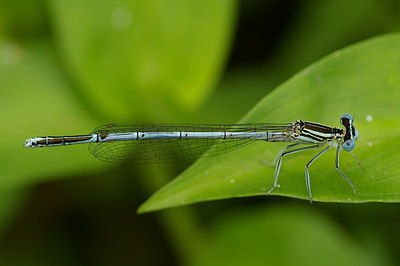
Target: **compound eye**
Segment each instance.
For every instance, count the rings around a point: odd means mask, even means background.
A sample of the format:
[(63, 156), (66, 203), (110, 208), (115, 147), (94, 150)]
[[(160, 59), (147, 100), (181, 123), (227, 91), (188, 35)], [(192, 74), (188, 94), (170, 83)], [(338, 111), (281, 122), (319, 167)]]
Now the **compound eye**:
[(359, 137), (359, 133), (357, 129), (355, 129), (354, 138), (355, 141), (357, 141)]
[(351, 139), (344, 141), (342, 145), (343, 149), (346, 151), (352, 151), (355, 147), (355, 140)]
[(353, 120), (353, 117), (349, 114), (343, 114), (341, 117), (341, 119), (346, 118), (348, 119)]
[(343, 114), (340, 119), (340, 120), (343, 125), (343, 120), (346, 119), (346, 120), (353, 121), (353, 117), (349, 114)]

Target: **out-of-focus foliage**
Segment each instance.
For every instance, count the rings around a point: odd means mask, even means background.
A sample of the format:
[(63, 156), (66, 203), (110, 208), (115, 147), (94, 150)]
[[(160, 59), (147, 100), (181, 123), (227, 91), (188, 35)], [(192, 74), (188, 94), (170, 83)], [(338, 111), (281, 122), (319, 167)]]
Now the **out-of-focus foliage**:
[[(265, 96), (295, 73), (337, 49), (368, 38), (400, 29), (399, 1), (368, 0), (364, 1), (243, 1), (239, 6), (237, 1), (124, 1), (1, 0), (0, 6), (0, 117), (2, 122), (0, 144), (0, 265), (133, 265), (220, 264), (227, 261), (240, 263), (265, 265), (303, 250), (306, 243), (315, 247), (298, 255), (297, 265), (314, 263), (327, 250), (354, 264), (399, 265), (400, 258), (396, 249), (399, 236), (397, 205), (364, 205), (308, 204), (304, 215), (290, 206), (298, 201), (273, 197), (209, 202), (195, 206), (173, 209), (155, 214), (136, 215), (136, 209), (151, 194), (189, 165), (114, 166), (98, 162), (89, 155), (85, 146), (30, 150), (21, 147), (26, 138), (43, 135), (87, 134), (96, 126), (111, 122), (198, 122), (233, 123), (238, 121)], [(303, 196), (305, 190), (301, 170), (306, 156), (286, 162), (287, 176), (293, 171), (300, 177), (281, 181), (281, 192), (295, 184)], [(365, 146), (366, 140), (360, 139), (357, 155), (368, 165), (373, 161), (368, 151), (373, 148), (379, 154), (395, 146), (383, 145)], [(338, 113), (325, 112), (318, 115), (300, 108), (297, 102), (296, 113), (306, 111), (313, 117), (295, 117), (337, 124)], [(323, 187), (338, 182), (345, 192), (349, 188), (336, 176), (313, 186), (315, 196), (325, 194)], [(333, 169), (330, 155), (313, 167), (312, 181), (322, 165)], [(365, 132), (367, 124), (356, 110), (345, 111), (355, 112), (360, 131)], [(346, 173), (358, 176), (358, 168), (343, 163)], [(305, 242), (301, 229), (316, 237), (314, 243)], [(269, 119), (272, 114), (260, 114), (252, 119)], [(289, 118), (290, 113), (282, 113), (278, 120)], [(279, 90), (266, 98), (279, 97)], [(368, 186), (357, 178), (358, 187)], [(234, 248), (241, 248), (249, 250), (244, 254)], [(289, 258), (273, 264), (293, 261)], [(277, 208), (266, 208), (264, 202)], [(275, 251), (272, 255), (261, 250)], [(378, 162), (371, 170), (380, 168)], [(372, 122), (378, 124), (377, 115)], [(351, 162), (344, 155), (344, 162)], [(392, 107), (386, 106), (388, 114)]]
[(371, 257), (335, 223), (327, 217), (309, 207), (284, 205), (280, 205), (270, 208), (251, 207), (247, 209), (238, 208), (232, 213), (228, 213), (221, 218), (216, 220), (211, 230), (212, 236), (209, 246), (204, 247), (195, 259), (193, 265), (304, 265), (368, 265), (371, 261)]
[[(2, 178), (0, 178), (0, 188), (5, 189), (23, 186), (45, 180), (70, 171), (79, 172), (94, 166), (97, 162), (88, 157), (86, 147), (71, 147), (67, 153), (60, 149), (44, 150), (37, 152), (39, 150), (28, 150), (23, 147), (24, 140), (29, 137), (44, 135), (48, 132), (55, 135), (64, 135), (68, 132), (86, 133), (81, 131), (87, 127), (88, 131), (96, 125), (93, 118), (89, 116), (74, 98), (73, 94), (69, 90), (69, 86), (55, 58), (54, 49), (47, 43), (40, 42), (23, 46), (9, 40), (0, 43), (0, 48), (3, 52), (2, 64), (0, 64), (0, 76), (2, 88), (0, 92), (0, 118), (4, 126), (1, 130), (6, 138), (0, 141), (1, 152), (0, 157), (2, 168)], [(57, 158), (54, 163), (53, 158)]]
[(199, 2), (163, 1), (154, 0), (146, 1), (66, 1), (50, 0), (56, 38), (66, 63), (73, 74), (83, 96), (102, 115), (108, 118), (136, 119), (167, 119), (182, 112), (190, 111), (199, 106), (210, 93), (221, 70), (221, 66), (228, 51), (227, 46), (231, 38), (235, 2), (227, 0), (219, 1), (208, 0)]

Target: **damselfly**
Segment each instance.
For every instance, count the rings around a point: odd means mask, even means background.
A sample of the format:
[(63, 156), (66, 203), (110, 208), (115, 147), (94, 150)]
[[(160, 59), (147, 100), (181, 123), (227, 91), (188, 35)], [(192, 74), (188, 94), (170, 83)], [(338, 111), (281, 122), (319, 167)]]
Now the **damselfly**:
[(317, 123), (298, 120), (291, 123), (269, 123), (229, 124), (219, 125), (215, 124), (201, 125), (174, 125), (160, 124), (148, 125), (126, 124), (110, 124), (98, 127), (89, 135), (51, 137), (39, 137), (27, 139), (24, 146), (29, 148), (38, 147), (60, 146), (84, 143), (89, 143), (89, 151), (98, 159), (109, 162), (117, 162), (132, 161), (138, 163), (144, 163), (165, 162), (182, 159), (192, 159), (220, 154), (243, 146), (257, 140), (272, 142), (293, 142), (280, 151), (274, 161), (276, 162), (273, 187), (268, 191), (268, 195), (279, 186), (278, 179), (283, 157), (289, 154), (327, 146), (308, 162), (305, 167), (306, 185), (311, 202), (312, 196), (310, 182), (309, 167), (313, 162), (332, 147), (337, 147), (335, 164), (337, 170), (353, 188), (354, 194), (356, 193), (354, 185), (344, 172), (339, 167), (339, 157), (341, 149), (350, 152), (358, 164), (362, 167), (359, 161), (352, 152), (359, 135), (353, 124), (353, 117), (348, 114), (343, 114), (340, 119), (344, 129), (332, 127)]

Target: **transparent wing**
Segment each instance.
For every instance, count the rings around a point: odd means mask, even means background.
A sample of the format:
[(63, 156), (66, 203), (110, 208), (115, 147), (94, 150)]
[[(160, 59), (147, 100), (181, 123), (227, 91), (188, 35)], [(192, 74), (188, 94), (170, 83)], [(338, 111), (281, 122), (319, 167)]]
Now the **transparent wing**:
[[(98, 159), (109, 162), (120, 162), (131, 161), (135, 163), (159, 163), (183, 160), (192, 160), (201, 157), (213, 156), (231, 151), (244, 146), (254, 141), (254, 139), (226, 139), (201, 138), (197, 139), (157, 139), (135, 140), (120, 141), (93, 143), (89, 144), (89, 151)], [(233, 132), (249, 132), (276, 131), (287, 131), (288, 125), (276, 124), (250, 124), (212, 125), (140, 125), (118, 124), (112, 124), (95, 128), (94, 134), (103, 133), (101, 134), (115, 133), (138, 132), (220, 132), (228, 131)]]
[[(135, 140), (97, 143), (90, 144), (89, 150), (98, 159), (109, 162), (120, 162), (131, 161), (137, 163), (159, 163), (183, 160), (192, 160), (201, 157), (212, 156), (227, 152), (252, 142), (252, 140), (247, 139), (234, 141), (230, 140), (202, 139), (181, 140), (175, 139), (151, 139), (153, 140), (133, 141)], [(209, 153), (205, 153), (214, 145), (215, 145)]]

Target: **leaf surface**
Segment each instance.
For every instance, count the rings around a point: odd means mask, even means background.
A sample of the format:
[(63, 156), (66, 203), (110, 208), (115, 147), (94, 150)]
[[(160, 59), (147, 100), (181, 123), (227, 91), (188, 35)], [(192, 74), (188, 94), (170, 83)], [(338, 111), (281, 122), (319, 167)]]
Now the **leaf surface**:
[[(351, 179), (357, 190), (356, 196), (347, 182), (335, 169), (335, 152), (333, 148), (321, 157), (310, 167), (311, 185), (314, 201), (355, 203), (373, 201), (398, 202), (400, 189), (400, 155), (398, 151), (400, 147), (400, 109), (399, 105), (400, 95), (400, 34), (393, 34), (374, 38), (337, 51), (296, 74), (259, 102), (240, 122), (291, 122), (298, 119), (317, 122), (336, 127), (341, 127), (339, 119), (342, 114), (349, 113), (355, 117), (355, 126), (361, 133), (354, 152), (365, 167), (364, 173), (351, 156), (345, 152), (341, 153), (340, 167)], [(268, 165), (264, 161), (272, 161), (275, 156), (286, 144), (278, 143), (257, 142), (236, 151), (216, 157), (200, 159), (175, 179), (158, 191), (140, 207), (139, 212), (144, 212), (209, 200), (260, 195), (265, 195), (273, 185), (274, 167)], [(319, 152), (312, 150), (284, 157), (279, 179), (280, 187), (271, 194), (305, 199), (309, 199), (305, 184), (304, 165)]]

